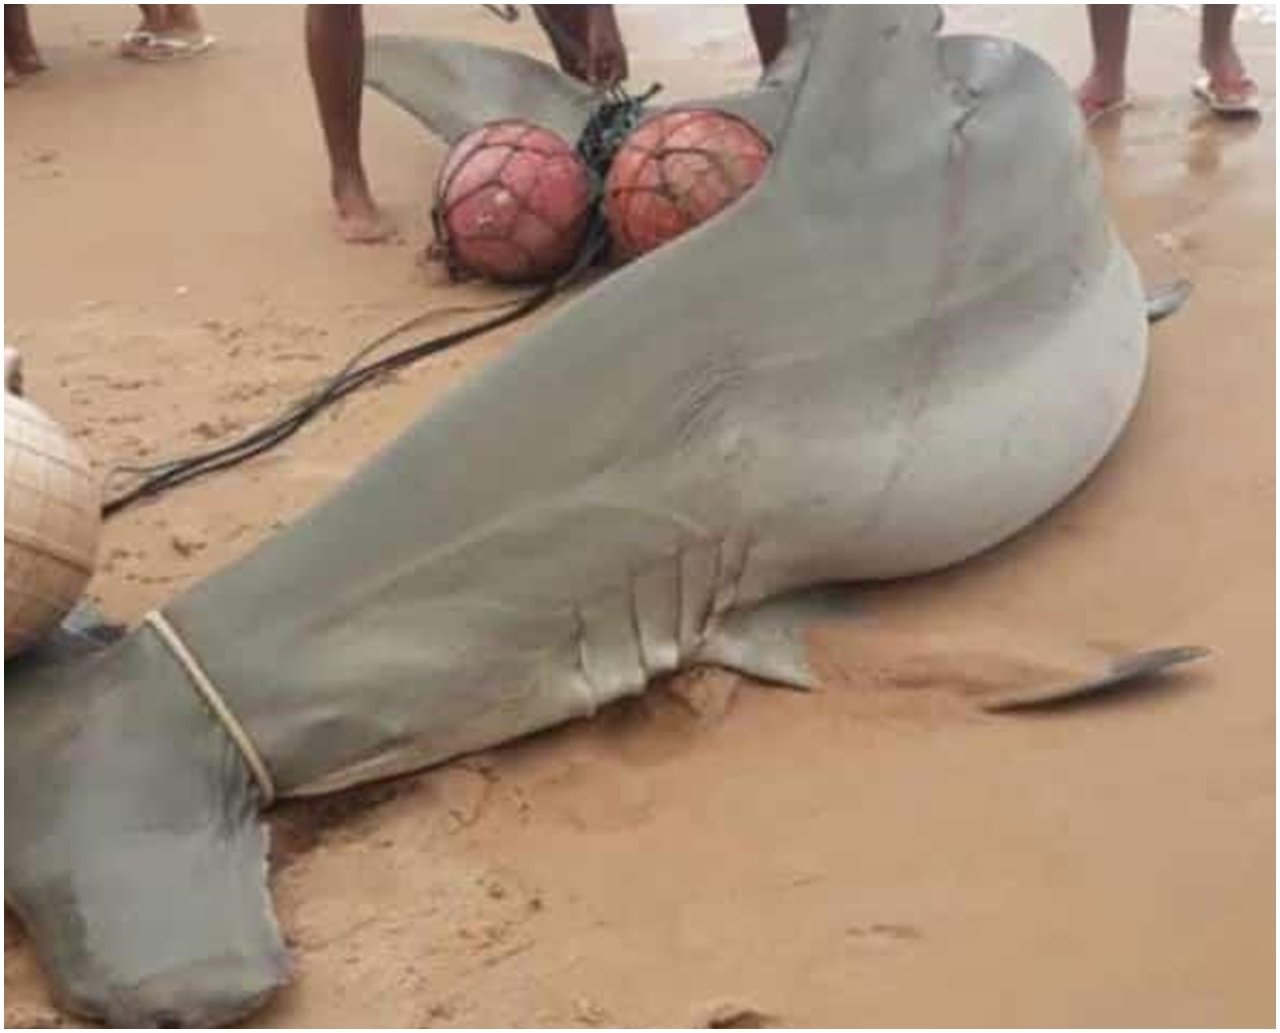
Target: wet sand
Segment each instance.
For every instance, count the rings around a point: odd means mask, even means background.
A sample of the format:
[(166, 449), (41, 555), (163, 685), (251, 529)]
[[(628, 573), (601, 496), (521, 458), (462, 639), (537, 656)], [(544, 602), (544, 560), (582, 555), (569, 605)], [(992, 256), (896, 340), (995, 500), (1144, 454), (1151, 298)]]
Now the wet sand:
[[(1116, 218), (1150, 283), (1188, 275), (1197, 288), (1189, 308), (1154, 331), (1150, 379), (1129, 433), (1088, 486), (1034, 528), (990, 555), (943, 575), (875, 590), (864, 619), (814, 636), (825, 687), (809, 696), (766, 689), (727, 674), (692, 675), (586, 723), (410, 778), (274, 812), (274, 895), (296, 965), (296, 981), (256, 1018), (267, 1025), (1085, 1025), (1274, 1026), (1274, 538), (1275, 222), (1274, 27), (1243, 25), (1242, 48), (1267, 97), (1261, 125), (1221, 125), (1190, 100), (1196, 22), (1181, 10), (1138, 12), (1131, 72), (1137, 108), (1096, 131)], [(426, 196), (443, 147), (379, 98), (367, 101), (366, 152), (375, 187), (403, 230), (393, 245), (344, 247), (329, 233), (322, 161), (294, 7), (208, 9), (221, 45), (208, 59), (170, 67), (134, 66), (109, 53), (133, 12), (121, 7), (34, 10), (50, 71), (5, 94), (5, 337), (26, 355), (28, 392), (75, 432), (102, 468), (223, 441), (284, 405), (375, 333), (423, 309), (492, 300), (484, 287), (451, 288), (413, 261), (426, 236)], [(243, 552), (315, 501), (452, 385), (512, 344), (519, 327), (438, 357), (356, 397), (272, 455), (129, 511), (109, 524), (92, 593), (115, 618), (132, 619)], [(971, 695), (1119, 648), (1184, 643), (1211, 645), (1215, 657), (1155, 691), (1051, 715), (1015, 718), (981, 714)], [(755, 71), (740, 14), (730, 8), (671, 21), (653, 8), (625, 11), (636, 82), (659, 78), (676, 94), (750, 81)], [(1088, 58), (1080, 9), (967, 8), (949, 13), (949, 31), (996, 31), (1034, 46), (1074, 81)], [(548, 53), (530, 19), (508, 27), (476, 8), (370, 10), (371, 30), (439, 32)], [(6, 917), (4, 1015), (9, 1026), (57, 1023), (22, 930)]]

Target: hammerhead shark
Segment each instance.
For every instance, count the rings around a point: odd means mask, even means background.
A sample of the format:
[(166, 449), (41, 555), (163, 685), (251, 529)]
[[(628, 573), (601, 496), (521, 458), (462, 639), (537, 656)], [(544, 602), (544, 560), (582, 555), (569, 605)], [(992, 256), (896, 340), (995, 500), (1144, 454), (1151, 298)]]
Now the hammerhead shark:
[[(801, 632), (827, 605), (822, 585), (913, 576), (962, 562), (1023, 530), (1084, 482), (1120, 436), (1144, 381), (1149, 316), (1138, 272), (1104, 210), (1098, 169), (1070, 91), (1042, 60), (1011, 41), (941, 36), (936, 7), (842, 7), (792, 11), (789, 45), (753, 92), (710, 102), (753, 120), (776, 146), (764, 179), (727, 212), (596, 283), (445, 398), (330, 497), (242, 560), (201, 582), (108, 647), (48, 663), (36, 657), (6, 670), (6, 889), (63, 1007), (120, 1026), (211, 1025), (243, 1018), (288, 979), (288, 959), (268, 895), (267, 835), (259, 813), (274, 799), (324, 793), (418, 769), (592, 713), (663, 675), (695, 664), (719, 664), (787, 685), (813, 685)], [(573, 136), (590, 116), (590, 95), (538, 61), (464, 44), (396, 41), (373, 46), (373, 79), (449, 139), (492, 117), (531, 117)]]

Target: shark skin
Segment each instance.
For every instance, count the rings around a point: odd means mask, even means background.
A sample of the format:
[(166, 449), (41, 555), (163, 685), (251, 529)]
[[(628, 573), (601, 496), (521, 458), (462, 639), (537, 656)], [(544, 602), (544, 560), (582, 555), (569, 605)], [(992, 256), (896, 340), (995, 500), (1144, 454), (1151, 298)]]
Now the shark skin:
[[(742, 110), (766, 112), (776, 155), (759, 186), (722, 215), (598, 283), (449, 395), (324, 502), (246, 557), (175, 599), (163, 612), (265, 759), (279, 796), (311, 795), (420, 768), (590, 714), (668, 672), (711, 661), (784, 683), (811, 685), (798, 628), (840, 607), (830, 584), (907, 577), (960, 563), (1026, 528), (1084, 482), (1124, 430), (1146, 370), (1146, 305), (1135, 267), (1108, 218), (1084, 127), (1067, 86), (1036, 56), (1005, 40), (938, 36), (935, 7), (845, 7), (796, 12), (790, 45)], [(288, 978), (288, 961), (268, 896), (263, 796), (236, 746), (157, 633), (145, 624), (93, 655), (6, 671), (6, 886), (61, 1003), (77, 1013), (118, 1025), (209, 1025), (242, 1019)], [(524, 104), (567, 112), (581, 99), (551, 85)], [(480, 114), (471, 97), (452, 103), (455, 134)], [(485, 112), (516, 104), (509, 92), (484, 100)]]

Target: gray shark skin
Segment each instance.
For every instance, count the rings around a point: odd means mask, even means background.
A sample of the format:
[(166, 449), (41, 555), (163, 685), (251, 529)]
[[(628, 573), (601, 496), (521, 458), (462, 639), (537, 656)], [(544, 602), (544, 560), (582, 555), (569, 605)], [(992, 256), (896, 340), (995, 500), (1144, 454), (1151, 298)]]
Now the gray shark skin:
[[(254, 741), (283, 796), (318, 793), (419, 768), (589, 714), (667, 671), (717, 661), (781, 683), (811, 683), (797, 628), (824, 608), (815, 585), (910, 576), (961, 562), (1025, 528), (1080, 485), (1123, 430), (1143, 380), (1147, 339), (1144, 299), (1134, 267), (1107, 218), (1083, 125), (1067, 87), (1035, 56), (1007, 41), (936, 37), (936, 8), (824, 8), (801, 18), (761, 111), (787, 97), (772, 165), (760, 185), (728, 212), (593, 287), (452, 393), (326, 501), (249, 556), (177, 598), (164, 612)], [(159, 637), (146, 625), (94, 656), (12, 673), (6, 691), (6, 885), (62, 1004), (80, 1013), (121, 1025), (201, 1025), (242, 1018), (288, 977), (285, 952), (270, 905), (258, 791), (240, 754)]]
[(422, 122), (429, 131), (451, 143), (481, 124), (506, 118), (521, 118), (555, 131), (570, 140), (576, 139), (587, 122), (597, 98), (587, 85), (564, 75), (546, 63), (523, 54), (459, 40), (438, 40), (412, 36), (376, 36), (367, 40), (365, 83)]

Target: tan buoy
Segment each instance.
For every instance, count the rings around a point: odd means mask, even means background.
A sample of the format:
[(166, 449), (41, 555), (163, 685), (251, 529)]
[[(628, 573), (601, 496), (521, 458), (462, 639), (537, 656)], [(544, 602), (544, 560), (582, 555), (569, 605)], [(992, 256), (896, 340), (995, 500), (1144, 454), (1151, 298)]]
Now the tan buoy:
[(5, 490), (4, 554), (5, 580), (5, 658), (34, 645), (53, 630), (76, 603), (93, 572), (101, 524), (101, 492), (83, 449), (50, 417), (37, 406), (9, 389), (20, 382), (17, 362), (6, 347), (4, 408)]

